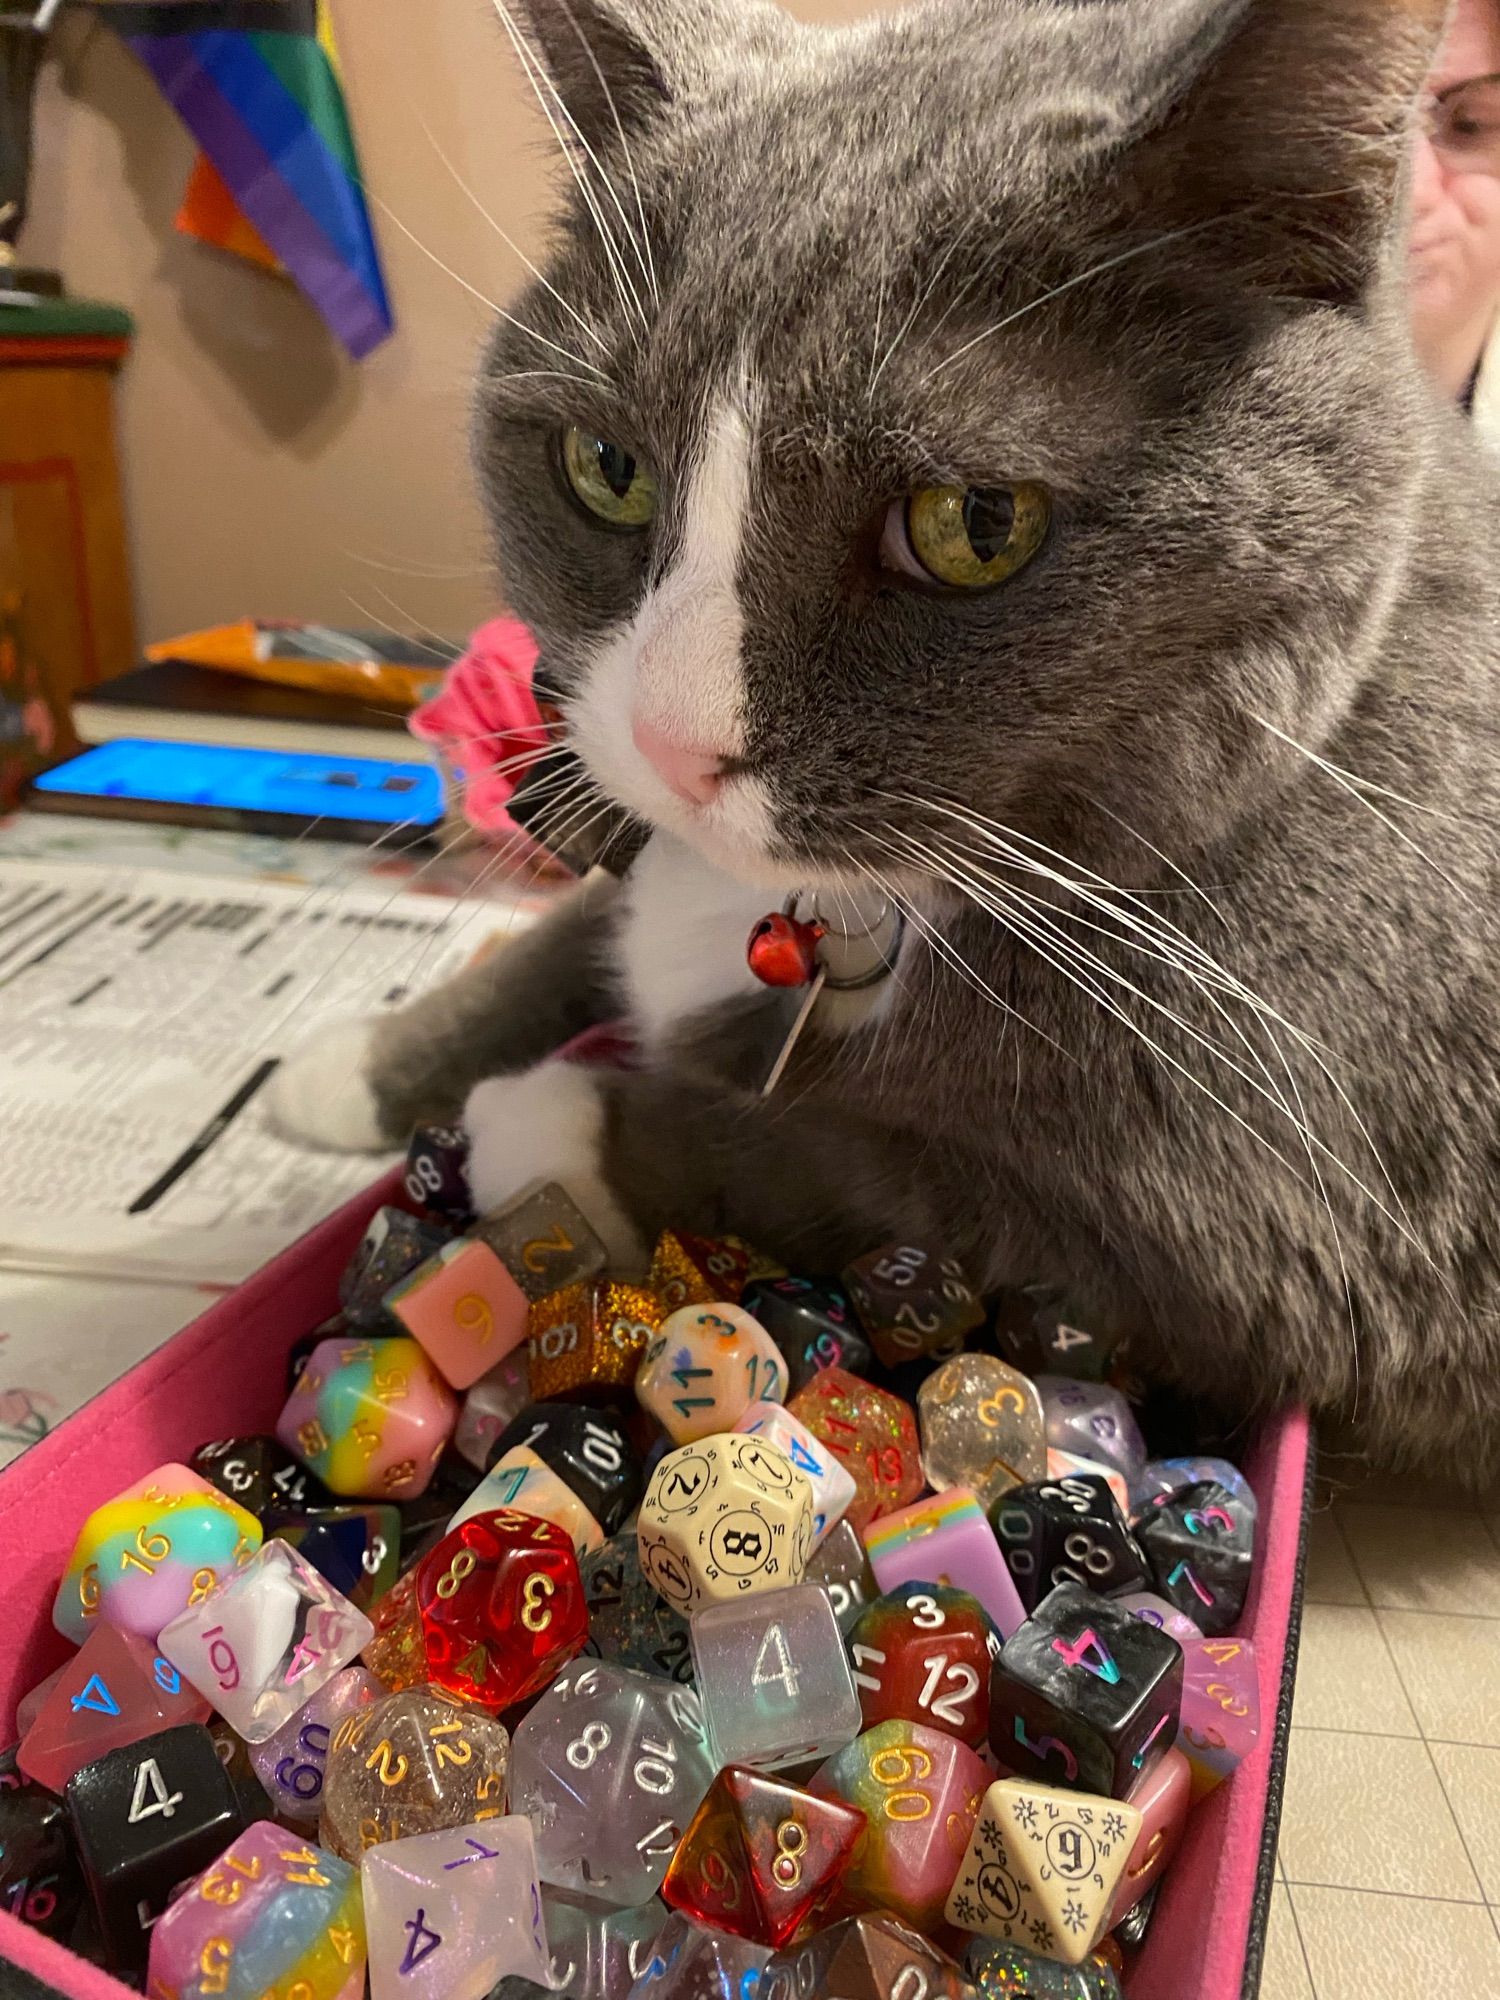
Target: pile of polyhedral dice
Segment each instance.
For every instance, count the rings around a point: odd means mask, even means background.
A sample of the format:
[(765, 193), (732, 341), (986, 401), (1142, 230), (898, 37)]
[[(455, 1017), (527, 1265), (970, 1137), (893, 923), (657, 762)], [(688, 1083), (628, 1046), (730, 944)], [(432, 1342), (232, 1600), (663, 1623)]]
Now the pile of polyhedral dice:
[(1253, 1564), (1255, 1498), (1224, 1459), (1148, 1461), (1118, 1356), (1047, 1304), (1015, 1294), (988, 1313), (954, 1262), (921, 1243), (877, 1248), (832, 1281), (790, 1275), (740, 1241), (664, 1234), (644, 1281), (609, 1275), (602, 1244), (563, 1189), (546, 1185), (477, 1223), (468, 1212), (461, 1139), (429, 1130), (415, 1140), (405, 1183), (420, 1212), (380, 1210), (343, 1279), (340, 1316), (298, 1343), (278, 1433), (203, 1444), (189, 1467), (165, 1464), (86, 1518), (56, 1600), (55, 1622), (80, 1650), (23, 1702), (0, 1793), (0, 1898), (11, 1911), (167, 2000), (361, 2000), (510, 2000), (548, 1990), (592, 2000), (929, 2000), (955, 1995), (1115, 1996), (1193, 1802), (1228, 1777), (1258, 1733), (1255, 1662), (1233, 1628)]

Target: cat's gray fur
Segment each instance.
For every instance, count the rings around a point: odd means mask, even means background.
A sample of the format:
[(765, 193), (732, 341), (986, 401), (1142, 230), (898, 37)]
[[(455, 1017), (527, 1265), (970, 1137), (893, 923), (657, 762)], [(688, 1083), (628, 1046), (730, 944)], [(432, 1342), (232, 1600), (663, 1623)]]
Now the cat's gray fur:
[[(1009, 1017), (913, 933), (891, 1011), (848, 1041), (812, 1037), (768, 1109), (716, 1082), (744, 1019), (700, 1018), (673, 1057), (612, 1085), (610, 1178), (641, 1225), (735, 1226), (801, 1265), (828, 1268), (898, 1231), (928, 1225), (988, 1283), (1052, 1282), (1188, 1386), (1244, 1408), (1294, 1393), (1355, 1415), (1378, 1452), (1480, 1475), (1500, 1465), (1500, 975), (1494, 835), (1500, 792), (1500, 487), (1477, 442), (1420, 378), (1404, 325), (1400, 214), (1413, 104), (1441, 26), (1440, 6), (1393, 0), (951, 0), (838, 34), (816, 33), (751, 0), (527, 0), (530, 27), (579, 125), (635, 213), (605, 77), (627, 134), (661, 290), (637, 343), (583, 205), (564, 207), (548, 278), (608, 339), (607, 388), (521, 374), (562, 363), (503, 325), (483, 375), (478, 448), (508, 593), (564, 689), (674, 552), (673, 477), (698, 450), (707, 394), (742, 373), (756, 404), (750, 529), (740, 570), (752, 761), (775, 784), (783, 849), (816, 873), (851, 854), (889, 873), (888, 825), (929, 840), (966, 833), (940, 806), (956, 801), (1135, 891), (1309, 1038), (1342, 1091), (1291, 1033), (1222, 998), (1079, 920), (1091, 912), (1039, 881), (1061, 927), (1167, 1010), (1109, 986), (1167, 1061), (1004, 927), (955, 894), (930, 904), (952, 951), (1015, 1013)], [(382, 1029), (374, 1077), (391, 1125), (455, 1107), (477, 1075), (528, 1064), (556, 1034), (616, 1009), (600, 890), (439, 1000)], [(936, 477), (984, 484), (1016, 474), (1044, 479), (1058, 498), (1043, 554), (998, 593), (948, 597), (886, 586), (870, 561), (871, 526), (887, 499)], [(592, 529), (560, 490), (553, 439), (568, 421), (626, 440), (659, 468), (663, 518), (644, 541)], [(1300, 1092), (1320, 1174), (1284, 1117), (1189, 1031), (1217, 1040), (1250, 1078)], [(533, 285), (516, 314), (567, 348), (578, 331), (551, 294)], [(1361, 799), (1261, 724), (1267, 722), (1365, 782)]]

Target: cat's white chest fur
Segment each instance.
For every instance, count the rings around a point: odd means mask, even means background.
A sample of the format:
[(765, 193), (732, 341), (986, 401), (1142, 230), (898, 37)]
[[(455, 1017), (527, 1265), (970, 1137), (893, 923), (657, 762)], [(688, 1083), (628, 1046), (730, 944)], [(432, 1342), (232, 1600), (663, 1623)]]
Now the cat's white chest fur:
[(658, 830), (635, 862), (624, 885), (624, 908), (618, 921), (617, 950), (634, 1026), (648, 1048), (660, 1045), (676, 1022), (695, 1012), (734, 999), (750, 998), (764, 990), (749, 969), (745, 952), (753, 925), (775, 905), (771, 892), (735, 881), (675, 837)]

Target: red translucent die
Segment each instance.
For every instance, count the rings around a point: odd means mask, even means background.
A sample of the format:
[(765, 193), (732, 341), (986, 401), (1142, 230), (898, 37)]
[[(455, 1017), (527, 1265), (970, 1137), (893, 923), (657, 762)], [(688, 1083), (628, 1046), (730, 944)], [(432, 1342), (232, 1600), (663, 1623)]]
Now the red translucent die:
[(1107, 1928), (1112, 1930), (1155, 1886), (1175, 1854), (1187, 1820), (1192, 1794), (1192, 1774), (1187, 1758), (1175, 1747), (1153, 1765), (1126, 1795), (1126, 1802), (1142, 1814), (1141, 1825), (1110, 1907)]
[(856, 1482), (856, 1496), (845, 1516), (861, 1534), (873, 1519), (911, 1503), (924, 1489), (915, 1412), (907, 1402), (838, 1367), (821, 1370), (798, 1393), (786, 1407), (846, 1466)]
[(1231, 1775), (1255, 1745), (1260, 1731), (1260, 1695), (1254, 1648), (1249, 1640), (1223, 1635), (1184, 1643), (1184, 1674), (1177, 1747), (1184, 1752), (1192, 1769), (1192, 1796), (1195, 1803)]
[(981, 1758), (957, 1738), (909, 1721), (893, 1720), (866, 1731), (822, 1765), (809, 1785), (817, 1797), (841, 1799), (864, 1813), (867, 1823), (843, 1882), (840, 1907), (890, 1910), (926, 1932), (938, 1928), (955, 1876), (967, 1851), (979, 1807), (991, 1775)]
[(17, 1750), (17, 1766), (28, 1778), (59, 1794), (77, 1771), (113, 1750), (175, 1725), (207, 1721), (210, 1706), (148, 1640), (106, 1624), (96, 1627), (80, 1651), (60, 1670)]
[(952, 1735), (973, 1748), (984, 1744), (989, 1724), (991, 1664), (999, 1649), (999, 1638), (979, 1602), (967, 1591), (937, 1584), (905, 1583), (880, 1597), (860, 1614), (846, 1641), (866, 1730), (893, 1718), (914, 1721)]
[(840, 1800), (817, 1797), (795, 1785), (744, 1766), (730, 1764), (714, 1780), (677, 1847), (659, 1893), (668, 1904), (700, 1922), (776, 1948), (825, 1907), (840, 1884), (865, 1826), (864, 1813)]
[(425, 1678), (455, 1695), (496, 1711), (540, 1692), (584, 1645), (589, 1624), (578, 1565), (570, 1535), (553, 1523), (508, 1509), (474, 1515), (446, 1534), (416, 1571), (416, 1598), (425, 1653)]

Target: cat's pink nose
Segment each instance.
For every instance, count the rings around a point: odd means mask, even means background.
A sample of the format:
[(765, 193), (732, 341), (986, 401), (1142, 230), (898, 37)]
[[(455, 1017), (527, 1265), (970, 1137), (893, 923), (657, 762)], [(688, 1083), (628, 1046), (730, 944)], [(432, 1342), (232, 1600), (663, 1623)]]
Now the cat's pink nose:
[(718, 752), (679, 742), (652, 724), (638, 718), (633, 721), (632, 735), (635, 747), (676, 795), (691, 804), (706, 805), (714, 798), (721, 784), (723, 759)]

